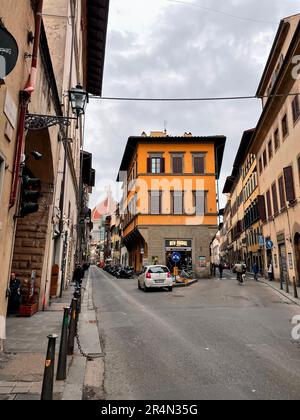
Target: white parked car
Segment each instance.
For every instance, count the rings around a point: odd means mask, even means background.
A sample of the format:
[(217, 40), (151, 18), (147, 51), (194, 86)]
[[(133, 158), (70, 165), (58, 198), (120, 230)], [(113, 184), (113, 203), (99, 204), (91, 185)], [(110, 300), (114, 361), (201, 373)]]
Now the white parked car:
[(142, 273), (138, 278), (138, 288), (147, 292), (152, 288), (167, 288), (171, 292), (173, 289), (173, 279), (169, 270), (168, 267), (161, 265), (156, 265), (154, 266), (149, 266), (145, 267)]

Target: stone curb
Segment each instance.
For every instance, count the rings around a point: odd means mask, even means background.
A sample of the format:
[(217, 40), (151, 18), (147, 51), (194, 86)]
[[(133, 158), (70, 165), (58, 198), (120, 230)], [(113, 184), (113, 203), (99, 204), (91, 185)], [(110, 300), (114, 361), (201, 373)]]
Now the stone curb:
[(277, 292), (281, 295), (297, 305), (298, 306), (300, 306), (300, 300), (295, 298), (286, 292), (279, 289), (270, 282), (264, 281), (266, 280), (258, 279), (258, 282), (267, 286), (271, 288)]
[(198, 279), (194, 279), (196, 280), (192, 280), (187, 283), (182, 283), (174, 284), (174, 286), (172, 287), (177, 288), (181, 288), (188, 287), (196, 283), (198, 283)]

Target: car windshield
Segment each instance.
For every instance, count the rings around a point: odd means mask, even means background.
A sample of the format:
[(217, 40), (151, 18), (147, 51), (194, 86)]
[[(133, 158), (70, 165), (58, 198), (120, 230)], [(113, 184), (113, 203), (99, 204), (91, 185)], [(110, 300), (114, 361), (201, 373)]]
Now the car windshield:
[(155, 274), (168, 273), (169, 271), (167, 267), (166, 267), (156, 266), (158, 267), (154, 267), (150, 268), (148, 272), (151, 274)]

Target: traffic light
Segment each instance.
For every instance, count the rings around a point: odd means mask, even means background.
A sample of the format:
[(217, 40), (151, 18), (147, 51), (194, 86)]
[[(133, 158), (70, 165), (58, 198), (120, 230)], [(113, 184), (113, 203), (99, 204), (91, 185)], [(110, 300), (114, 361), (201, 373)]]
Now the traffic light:
[(21, 198), (20, 209), (20, 216), (25, 217), (30, 214), (38, 212), (39, 208), (38, 201), (41, 195), (40, 191), (41, 183), (39, 178), (33, 178), (30, 171), (26, 167), (23, 169), (22, 180)]

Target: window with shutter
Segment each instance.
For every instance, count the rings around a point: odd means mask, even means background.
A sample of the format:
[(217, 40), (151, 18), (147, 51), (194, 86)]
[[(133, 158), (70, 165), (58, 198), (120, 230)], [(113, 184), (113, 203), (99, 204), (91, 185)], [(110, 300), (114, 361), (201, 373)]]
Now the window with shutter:
[(281, 176), (278, 181), (279, 190), (280, 204), (281, 210), (285, 208), (286, 206), (285, 192), (284, 187), (284, 183), (283, 176)]
[(276, 152), (280, 146), (280, 138), (279, 129), (277, 129), (274, 134), (274, 146)]
[(292, 105), (293, 119), (294, 123), (296, 123), (300, 116), (300, 112), (299, 97), (297, 96), (296, 95), (293, 101), (292, 100)]
[(278, 202), (277, 187), (275, 182), (272, 186), (272, 191), (273, 203), (274, 213), (276, 216), (279, 212)]
[(172, 199), (172, 213), (176, 215), (182, 215), (184, 212), (184, 195), (182, 191), (173, 191), (171, 195)]
[(205, 174), (205, 155), (201, 154), (202, 155), (195, 155), (193, 156), (194, 168), (194, 173), (199, 174)]
[(174, 156), (172, 157), (172, 161), (173, 173), (176, 174), (182, 174), (183, 172), (183, 157), (181, 156)]
[(271, 195), (269, 189), (266, 194), (267, 199), (267, 203), (268, 217), (271, 218), (272, 216), (272, 210)]
[(284, 168), (285, 190), (286, 188), (286, 198), (288, 202), (293, 203), (295, 202), (296, 198), (294, 185), (293, 170), (292, 166), (291, 166)]
[(266, 221), (267, 217), (266, 214), (266, 210), (265, 197), (262, 195), (258, 197), (259, 215), (260, 218), (263, 222)]
[(150, 214), (155, 215), (157, 215), (161, 213), (161, 192), (159, 191), (151, 191), (150, 194)]
[(289, 133), (288, 124), (288, 118), (286, 113), (282, 120), (282, 132), (283, 138), (287, 137)]
[(196, 215), (199, 216), (205, 215), (207, 212), (207, 192), (205, 191), (198, 191), (194, 192), (194, 207), (196, 211)]

